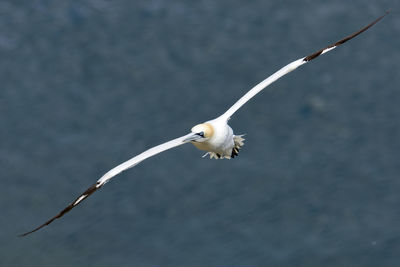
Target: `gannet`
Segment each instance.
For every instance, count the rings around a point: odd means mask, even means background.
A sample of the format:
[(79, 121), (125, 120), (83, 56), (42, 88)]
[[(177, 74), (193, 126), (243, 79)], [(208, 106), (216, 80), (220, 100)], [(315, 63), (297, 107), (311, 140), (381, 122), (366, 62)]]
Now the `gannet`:
[(280, 69), (252, 88), (224, 113), (215, 119), (196, 125), (191, 129), (190, 133), (151, 148), (145, 151), (115, 167), (106, 173), (91, 186), (59, 213), (55, 216), (36, 228), (19, 236), (25, 236), (34, 232), (51, 223), (65, 214), (107, 183), (114, 177), (123, 171), (133, 167), (145, 160), (162, 152), (187, 143), (191, 143), (197, 148), (201, 150), (206, 151), (210, 158), (221, 159), (228, 159), (233, 158), (238, 155), (239, 151), (243, 145), (244, 140), (243, 135), (234, 135), (232, 128), (227, 124), (233, 114), (247, 102), (265, 88), (280, 78), (321, 55), (326, 53), (332, 50), (367, 30), (389, 13), (389, 11), (361, 29), (326, 47), (290, 63)]

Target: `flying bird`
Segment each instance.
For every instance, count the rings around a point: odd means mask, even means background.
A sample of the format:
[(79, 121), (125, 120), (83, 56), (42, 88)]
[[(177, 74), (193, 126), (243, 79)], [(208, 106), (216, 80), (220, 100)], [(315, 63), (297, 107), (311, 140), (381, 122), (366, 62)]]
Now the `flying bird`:
[(61, 217), (83, 201), (121, 172), (133, 167), (145, 160), (162, 152), (187, 143), (191, 143), (199, 149), (207, 152), (204, 156), (209, 155), (210, 158), (221, 159), (225, 158), (228, 159), (236, 157), (244, 143), (243, 135), (235, 135), (232, 128), (227, 124), (233, 114), (247, 102), (265, 88), (280, 78), (321, 55), (332, 50), (362, 33), (371, 27), (383, 18), (389, 11), (361, 29), (326, 47), (290, 63), (280, 69), (252, 88), (235, 103), (224, 113), (216, 118), (194, 126), (190, 133), (151, 148), (145, 151), (115, 167), (106, 173), (64, 209), (55, 216), (36, 228), (19, 236), (25, 236), (34, 232), (51, 223), (55, 220)]

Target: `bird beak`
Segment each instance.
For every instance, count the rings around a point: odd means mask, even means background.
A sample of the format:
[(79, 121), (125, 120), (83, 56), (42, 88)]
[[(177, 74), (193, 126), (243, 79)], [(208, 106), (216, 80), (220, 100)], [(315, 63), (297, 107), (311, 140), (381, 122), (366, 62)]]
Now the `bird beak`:
[(186, 135), (184, 139), (183, 140), (184, 143), (189, 142), (195, 141), (203, 138), (203, 137), (196, 133), (191, 133), (187, 135)]

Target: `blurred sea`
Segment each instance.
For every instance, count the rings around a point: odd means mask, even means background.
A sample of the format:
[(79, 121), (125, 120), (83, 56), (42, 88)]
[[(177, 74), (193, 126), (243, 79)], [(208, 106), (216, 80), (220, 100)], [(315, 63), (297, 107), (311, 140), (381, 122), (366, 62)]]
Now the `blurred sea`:
[[(0, 1), (0, 162), (1, 176), (0, 199), (0, 266), (239, 266), (400, 266), (400, 137), (400, 83), (399, 72), (400, 22), (398, 1), (310, 1), (230, 1), (92, 0), (58, 1), (42, 0), (22, 1)], [(246, 143), (239, 156), (232, 160), (210, 160), (200, 157), (204, 154), (188, 144), (161, 154), (122, 174), (60, 220), (25, 238), (17, 238), (18, 234), (32, 229), (56, 214), (109, 169), (150, 147), (184, 134), (195, 124), (217, 117), (254, 85), (282, 66), (351, 33), (383, 14), (389, 8), (392, 13), (362, 35), (276, 82), (235, 114), (230, 123), (236, 134), (246, 133)]]

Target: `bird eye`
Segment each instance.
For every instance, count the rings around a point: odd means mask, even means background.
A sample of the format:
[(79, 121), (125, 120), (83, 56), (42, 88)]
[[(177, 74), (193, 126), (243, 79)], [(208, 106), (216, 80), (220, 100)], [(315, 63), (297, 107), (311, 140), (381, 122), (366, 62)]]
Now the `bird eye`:
[(204, 132), (202, 131), (203, 132), (195, 133), (198, 135), (202, 137), (204, 137)]

